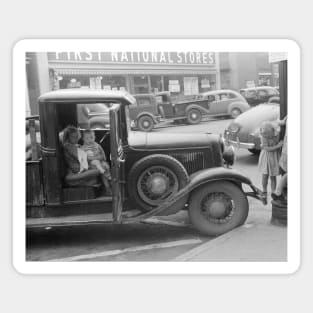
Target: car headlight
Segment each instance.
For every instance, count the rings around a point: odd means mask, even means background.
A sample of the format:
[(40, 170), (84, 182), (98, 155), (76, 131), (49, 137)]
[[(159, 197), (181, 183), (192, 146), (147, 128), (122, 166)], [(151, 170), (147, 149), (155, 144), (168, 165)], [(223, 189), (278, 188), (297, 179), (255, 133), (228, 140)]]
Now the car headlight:
[(239, 132), (240, 128), (240, 125), (236, 123), (231, 123), (228, 128), (229, 131), (233, 133), (235, 133)]
[(233, 146), (228, 146), (223, 153), (223, 158), (227, 166), (230, 166), (234, 164), (235, 158), (235, 152)]

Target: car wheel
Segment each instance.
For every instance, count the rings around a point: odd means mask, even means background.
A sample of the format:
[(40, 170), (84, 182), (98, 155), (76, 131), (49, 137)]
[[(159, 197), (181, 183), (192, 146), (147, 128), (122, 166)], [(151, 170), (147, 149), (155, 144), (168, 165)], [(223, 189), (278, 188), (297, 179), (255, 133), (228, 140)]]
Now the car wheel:
[(154, 125), (154, 122), (152, 117), (147, 115), (143, 115), (145, 116), (142, 116), (138, 119), (137, 124), (138, 128), (140, 131), (149, 132), (153, 129)]
[[(176, 193), (188, 183), (189, 179), (188, 173), (182, 164), (173, 157), (159, 154), (160, 155), (150, 155), (136, 162), (131, 169), (128, 176), (128, 190), (130, 198), (129, 202), (131, 206), (144, 212), (147, 212), (158, 206)], [(172, 212), (180, 210), (185, 205), (187, 198), (185, 197), (179, 200), (166, 214), (171, 214)]]
[(248, 149), (249, 152), (255, 155), (259, 155), (261, 151), (262, 150), (256, 149)]
[(241, 188), (230, 182), (220, 181), (219, 182), (209, 183), (199, 188), (192, 193), (190, 202), (189, 203), (189, 214), (190, 220), (197, 230), (203, 234), (213, 236), (220, 235), (229, 231), (243, 224), (248, 216), (249, 207), (247, 199)]
[(239, 108), (233, 108), (231, 111), (231, 117), (234, 118), (238, 117), (242, 112), (241, 111)]
[(199, 124), (201, 122), (202, 116), (201, 112), (199, 110), (195, 109), (192, 109), (187, 112), (187, 123), (192, 125)]

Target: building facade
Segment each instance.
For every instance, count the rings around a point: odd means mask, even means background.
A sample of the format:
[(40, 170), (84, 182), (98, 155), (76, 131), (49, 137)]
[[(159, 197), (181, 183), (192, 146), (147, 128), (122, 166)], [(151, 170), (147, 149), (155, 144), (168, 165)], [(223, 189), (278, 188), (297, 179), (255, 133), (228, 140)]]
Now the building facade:
[(269, 53), (243, 52), (235, 53), (227, 52), (227, 53), (219, 53), (221, 82), (221, 88), (224, 89), (228, 88), (230, 89), (237, 90), (244, 88), (258, 86), (278, 86), (278, 64), (269, 63)]
[(162, 91), (170, 91), (173, 100), (187, 99), (202, 92), (218, 89), (230, 89), (237, 90), (248, 87), (263, 85), (278, 86), (278, 63), (269, 63), (268, 53), (253, 53), (179, 52), (54, 52), (42, 53), (31, 52), (26, 54), (26, 76), (27, 80), (26, 101), (26, 112), (33, 115), (38, 113), (38, 107), (37, 100), (39, 95), (47, 91), (66, 88), (89, 88), (119, 90), (126, 90), (132, 94), (147, 93), (154, 93)]
[(132, 94), (147, 93), (153, 93), (163, 91), (169, 91), (178, 98), (191, 96), (202, 92), (220, 88), (220, 83), (218, 63), (218, 57), (216, 53), (210, 52), (94, 52), (48, 52), (48, 59), (49, 69), (54, 72), (56, 82), (54, 89), (75, 87), (117, 90), (126, 90)]

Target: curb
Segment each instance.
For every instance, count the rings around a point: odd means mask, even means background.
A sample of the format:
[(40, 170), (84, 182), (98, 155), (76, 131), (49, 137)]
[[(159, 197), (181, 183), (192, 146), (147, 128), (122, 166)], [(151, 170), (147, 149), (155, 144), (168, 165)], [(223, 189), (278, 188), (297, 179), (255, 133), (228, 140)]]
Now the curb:
[(179, 256), (171, 260), (174, 261), (181, 262), (188, 261), (206, 250), (210, 248), (223, 243), (229, 239), (231, 239), (234, 235), (242, 230), (242, 229), (247, 228), (254, 227), (256, 223), (248, 223), (236, 228), (235, 229), (230, 231), (225, 234), (221, 235), (215, 239), (213, 239), (198, 246)]

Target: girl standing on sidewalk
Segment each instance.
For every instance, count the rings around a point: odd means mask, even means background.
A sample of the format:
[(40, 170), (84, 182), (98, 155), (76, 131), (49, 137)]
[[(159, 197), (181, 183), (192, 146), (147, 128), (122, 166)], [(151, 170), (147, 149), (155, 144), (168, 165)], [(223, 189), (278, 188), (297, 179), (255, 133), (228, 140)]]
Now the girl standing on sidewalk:
[(279, 169), (280, 149), (282, 146), (283, 141), (279, 141), (279, 127), (274, 125), (274, 123), (268, 121), (263, 123), (262, 124), (260, 129), (261, 147), (261, 151), (258, 166), (260, 171), (262, 175), (262, 180), (263, 196), (266, 203), (267, 201), (267, 190), (269, 176), (271, 181), (271, 190), (274, 194), (276, 187), (276, 178), (279, 174)]

